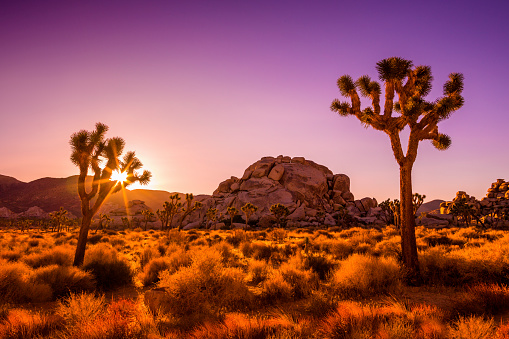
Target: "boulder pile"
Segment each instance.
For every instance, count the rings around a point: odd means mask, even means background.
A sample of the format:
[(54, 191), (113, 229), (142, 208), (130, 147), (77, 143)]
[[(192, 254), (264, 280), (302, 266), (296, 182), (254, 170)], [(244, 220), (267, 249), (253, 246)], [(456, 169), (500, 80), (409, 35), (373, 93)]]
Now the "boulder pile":
[(440, 211), (441, 215), (451, 215), (456, 205), (460, 203), (465, 204), (475, 213), (480, 220), (489, 224), (499, 226), (509, 226), (509, 221), (506, 220), (509, 213), (509, 183), (502, 179), (497, 179), (487, 191), (486, 196), (479, 200), (463, 191), (457, 192), (455, 198), (451, 201), (442, 202), (440, 205)]
[[(287, 207), (290, 213), (287, 217), (287, 226), (336, 225), (338, 216), (345, 208), (350, 214), (365, 222), (362, 218), (369, 214), (376, 214), (377, 201), (373, 198), (364, 198), (356, 201), (350, 190), (350, 178), (344, 174), (335, 174), (326, 167), (301, 157), (280, 156), (276, 157), (265, 157), (249, 166), (240, 178), (234, 176), (220, 183), (217, 189), (213, 192), (212, 196), (202, 195), (195, 197), (195, 201), (201, 202), (202, 206), (185, 219), (186, 229), (203, 226), (206, 222), (206, 211), (210, 208), (216, 208), (222, 216), (226, 216), (228, 207), (235, 207), (241, 215), (241, 209), (246, 203), (250, 203), (258, 207), (257, 211), (250, 217), (250, 221), (257, 222), (258, 226), (266, 227), (274, 224), (275, 219), (270, 210), (272, 205), (279, 203)], [(376, 217), (368, 220), (375, 221)]]

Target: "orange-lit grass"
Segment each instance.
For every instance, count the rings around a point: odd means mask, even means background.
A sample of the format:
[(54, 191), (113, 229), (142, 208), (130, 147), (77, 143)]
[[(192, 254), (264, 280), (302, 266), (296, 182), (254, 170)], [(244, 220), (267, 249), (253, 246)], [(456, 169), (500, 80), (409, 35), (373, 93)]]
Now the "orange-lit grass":
[(31, 312), (27, 310), (19, 309), (13, 309), (8, 312), (5, 318), (0, 321), (0, 338), (6, 339), (17, 338), (21, 339), (30, 338), (38, 338), (47, 336), (54, 332), (58, 329), (62, 327), (63, 323), (61, 317)]

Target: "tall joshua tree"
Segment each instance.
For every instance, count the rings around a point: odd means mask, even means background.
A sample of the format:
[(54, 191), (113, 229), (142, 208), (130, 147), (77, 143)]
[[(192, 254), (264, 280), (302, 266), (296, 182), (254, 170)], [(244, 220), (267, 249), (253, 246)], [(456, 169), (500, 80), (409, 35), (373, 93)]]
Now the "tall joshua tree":
[[(151, 173), (145, 170), (142, 174), (136, 172), (143, 166), (133, 152), (127, 152), (121, 160), (125, 142), (121, 137), (105, 139), (105, 134), (109, 128), (104, 124), (98, 122), (94, 131), (81, 130), (72, 135), (70, 141), (72, 151), (70, 159), (79, 168), (80, 172), (78, 179), (78, 193), (81, 201), (82, 221), (74, 261), (74, 266), (82, 266), (84, 259), (87, 239), (92, 219), (109, 195), (135, 182), (146, 184), (150, 181)], [(127, 175), (124, 182), (110, 180), (114, 170)], [(88, 191), (85, 185), (90, 168), (93, 172), (93, 178)], [(103, 160), (107, 163), (102, 169), (100, 165)]]
[[(423, 140), (431, 140), (434, 147), (440, 150), (445, 150), (452, 144), (449, 136), (438, 132), (438, 123), (450, 117), (452, 113), (462, 107), (464, 101), (461, 94), (463, 89), (463, 75), (459, 73), (451, 73), (448, 80), (443, 87), (443, 96), (434, 101), (425, 100), (431, 89), (432, 75), (430, 66), (420, 66), (414, 67), (411, 61), (396, 57), (392, 57), (377, 62), (377, 69), (380, 80), (384, 82), (385, 100), (383, 111), (380, 106), (381, 87), (379, 83), (371, 80), (368, 75), (363, 76), (354, 82), (351, 76), (345, 75), (339, 78), (337, 82), (341, 95), (350, 99), (351, 103), (334, 100), (331, 105), (331, 110), (343, 116), (355, 115), (365, 127), (370, 126), (377, 130), (385, 132), (389, 136), (393, 152), (400, 169), (400, 198), (402, 250), (403, 263), (407, 270), (408, 278), (414, 279), (419, 277), (419, 267), (415, 235), (415, 223), (412, 199), (412, 168), (417, 156), (419, 142)], [(400, 132), (406, 128), (410, 131), (406, 155), (403, 151), (400, 138)], [(358, 93), (358, 89), (362, 96), (370, 99), (371, 106), (361, 110), (361, 103)]]

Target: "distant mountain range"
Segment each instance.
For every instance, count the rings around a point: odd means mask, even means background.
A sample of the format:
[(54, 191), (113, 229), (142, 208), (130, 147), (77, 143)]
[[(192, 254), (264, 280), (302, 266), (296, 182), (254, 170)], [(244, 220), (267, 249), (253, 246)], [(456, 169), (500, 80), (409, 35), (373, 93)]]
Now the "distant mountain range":
[[(0, 208), (5, 207), (16, 213), (24, 212), (31, 207), (37, 206), (46, 212), (57, 211), (61, 206), (76, 216), (81, 216), (80, 200), (77, 191), (77, 185), (78, 175), (65, 178), (42, 178), (27, 183), (8, 176), (0, 175)], [(141, 200), (154, 211), (162, 207), (163, 202), (168, 200), (170, 193), (165, 191), (138, 189), (136, 190), (125, 190), (126, 201), (137, 200)], [(116, 204), (120, 206), (124, 206), (124, 196), (121, 191), (109, 197), (106, 203)]]

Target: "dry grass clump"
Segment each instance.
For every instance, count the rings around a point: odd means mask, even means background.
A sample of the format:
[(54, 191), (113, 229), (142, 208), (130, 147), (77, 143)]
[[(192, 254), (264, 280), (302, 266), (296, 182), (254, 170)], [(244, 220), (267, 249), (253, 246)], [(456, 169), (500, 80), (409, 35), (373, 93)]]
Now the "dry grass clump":
[(392, 292), (396, 290), (401, 286), (400, 273), (400, 267), (394, 258), (388, 257), (375, 257), (370, 255), (354, 254), (341, 262), (339, 267), (333, 272), (330, 281), (330, 286), (332, 290), (340, 295), (348, 297), (354, 296), (365, 297)]
[(31, 312), (27, 310), (19, 309), (12, 309), (0, 323), (0, 338), (7, 339), (44, 338), (48, 336), (58, 329), (62, 327), (62, 319), (59, 317)]
[(449, 326), (448, 338), (457, 339), (488, 339), (495, 338), (496, 330), (493, 319), (491, 318), (486, 319), (485, 317), (470, 316), (468, 317), (460, 317)]
[(38, 268), (44, 266), (54, 265), (65, 266), (71, 266), (73, 261), (74, 254), (74, 250), (69, 246), (59, 246), (40, 253), (33, 253), (26, 256), (22, 259), (26, 264), (34, 268)]
[(462, 315), (498, 315), (509, 310), (509, 289), (507, 286), (495, 284), (489, 284), (481, 283), (472, 286), (469, 288), (458, 297), (458, 300), (454, 306), (454, 311)]
[(104, 296), (97, 297), (90, 294), (73, 294), (59, 303), (56, 313), (65, 320), (65, 328), (60, 333), (60, 337), (71, 338), (85, 338), (98, 339), (109, 338), (113, 339), (120, 338), (148, 338), (156, 332), (153, 322), (147, 321), (147, 316), (139, 305), (129, 300), (122, 299), (113, 301), (108, 305), (105, 303)]
[(262, 285), (262, 292), (261, 297), (264, 302), (274, 303), (300, 299), (304, 298), (311, 295), (312, 291), (318, 288), (318, 275), (310, 270), (305, 269), (301, 256), (296, 256), (291, 258), (288, 262), (283, 263), (278, 269), (273, 269), (270, 273), (269, 278), (264, 281)]
[(209, 319), (219, 319), (225, 311), (239, 310), (249, 306), (252, 300), (252, 295), (243, 281), (244, 273), (238, 269), (225, 266), (220, 252), (216, 249), (209, 248), (195, 251), (192, 255), (192, 266), (181, 268), (173, 274), (168, 271), (163, 271), (160, 275), (158, 286), (166, 291), (164, 301), (161, 306), (163, 312), (172, 314), (177, 320), (181, 326), (191, 326)]
[(266, 261), (258, 260), (251, 260), (248, 264), (248, 274), (246, 279), (250, 284), (257, 285), (267, 279), (269, 275), (270, 271), (270, 267)]
[(186, 267), (191, 265), (191, 257), (188, 251), (186, 251), (181, 248), (173, 252), (167, 257), (157, 257), (153, 259), (146, 265), (140, 278), (144, 286), (149, 286), (154, 284), (159, 281), (159, 276), (160, 272), (164, 271), (168, 271), (167, 274), (172, 274), (182, 267)]
[(446, 328), (436, 320), (438, 315), (432, 309), (427, 312), (422, 312), (421, 307), (417, 306), (410, 308), (402, 307), (396, 304), (383, 307), (378, 307), (350, 302), (341, 302), (335, 311), (331, 313), (324, 319), (320, 323), (317, 327), (316, 338), (406, 338), (410, 339), (421, 338), (446, 338)]
[(0, 263), (0, 304), (9, 303), (13, 303), (40, 302), (52, 300), (52, 288), (47, 284), (36, 281), (33, 278), (33, 271), (25, 264), (18, 262), (13, 263), (4, 261)]
[(123, 258), (119, 256), (118, 252), (113, 248), (106, 244), (99, 244), (88, 249), (86, 253), (84, 262), (83, 269), (91, 272), (95, 279), (97, 284), (97, 287), (102, 290), (110, 290), (114, 288), (132, 283), (133, 275), (129, 262)]
[(93, 275), (90, 273), (73, 266), (64, 266), (52, 265), (50, 266), (40, 267), (33, 272), (33, 280), (39, 283), (46, 284), (51, 287), (53, 294), (53, 298), (57, 298), (70, 294), (68, 293), (85, 292), (93, 292), (96, 287), (95, 281)]
[(222, 322), (208, 322), (196, 328), (189, 333), (188, 338), (203, 339), (260, 339), (264, 338), (271, 339), (312, 338), (313, 333), (309, 321), (303, 320), (296, 322), (292, 320), (284, 314), (278, 315), (268, 318), (249, 317), (242, 314), (233, 313), (227, 315)]
[(506, 272), (509, 272), (509, 248), (503, 243), (497, 242), (495, 243), (489, 243), (480, 247), (467, 247), (460, 249), (450, 249), (442, 246), (431, 248), (420, 253), (419, 257), (423, 279), (426, 284), (432, 285), (461, 286), (473, 284), (481, 281), (487, 283), (501, 283), (505, 284), (509, 282), (509, 278)]

